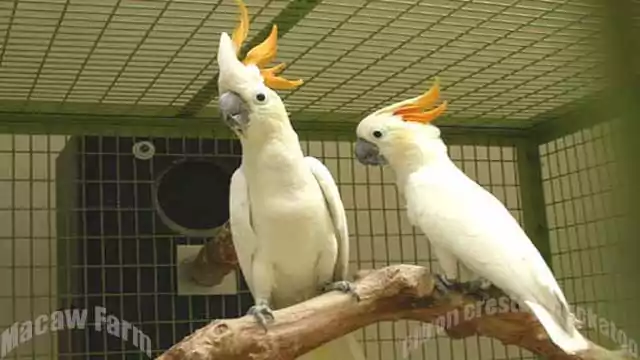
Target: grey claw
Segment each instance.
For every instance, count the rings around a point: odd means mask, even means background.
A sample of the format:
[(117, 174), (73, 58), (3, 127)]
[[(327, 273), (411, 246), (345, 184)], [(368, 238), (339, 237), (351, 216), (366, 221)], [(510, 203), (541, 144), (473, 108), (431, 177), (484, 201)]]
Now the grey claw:
[(460, 290), (457, 288), (459, 288), (458, 284), (446, 278), (444, 275), (440, 274), (436, 274), (435, 277), (436, 278), (435, 285), (436, 289), (441, 293), (446, 295), (452, 291), (453, 290)]
[(360, 296), (357, 294), (355, 285), (353, 283), (346, 281), (338, 281), (336, 282), (330, 282), (323, 285), (322, 290), (323, 292), (338, 291), (345, 293), (350, 294), (358, 301), (360, 301)]
[(464, 293), (472, 296), (482, 301), (486, 301), (492, 297), (485, 291), (486, 285), (484, 281), (480, 279), (481, 280), (477, 280), (461, 283), (460, 285), (461, 289)]
[(267, 331), (267, 324), (273, 321), (274, 317), (272, 309), (266, 304), (259, 303), (251, 307), (247, 313), (248, 315), (252, 315), (260, 325), (264, 328), (265, 332)]

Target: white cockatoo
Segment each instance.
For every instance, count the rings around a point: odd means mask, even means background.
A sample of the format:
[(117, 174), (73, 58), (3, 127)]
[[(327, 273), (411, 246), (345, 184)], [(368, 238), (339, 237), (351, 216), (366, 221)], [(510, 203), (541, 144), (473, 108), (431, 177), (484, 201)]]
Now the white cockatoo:
[(578, 330), (580, 324), (572, 313), (564, 295), (546, 262), (515, 219), (501, 202), (489, 192), (465, 175), (450, 159), (438, 128), (430, 123), (445, 111), (447, 103), (443, 102), (432, 110), (422, 112), (439, 99), (439, 86), (437, 81), (430, 89), (420, 96), (393, 104), (376, 111), (361, 120), (357, 127), (357, 141), (354, 154), (362, 164), (376, 166), (389, 165), (394, 171), (398, 188), (405, 198), (408, 216), (412, 225), (420, 228), (427, 237), (444, 273), (439, 276), (439, 288), (445, 290), (455, 285), (452, 280), (459, 280), (458, 266), (474, 280), (466, 283), (468, 292), (480, 290), (489, 282), (501, 289), (524, 308), (530, 310), (542, 324), (552, 341), (565, 352), (570, 354), (589, 349), (589, 343)]
[[(338, 290), (355, 295), (355, 290), (347, 278), (349, 255), (349, 241), (346, 215), (337, 186), (329, 170), (318, 159), (304, 156), (298, 137), (292, 126), (283, 102), (274, 89), (290, 89), (301, 85), (301, 81), (290, 81), (275, 75), (283, 68), (282, 64), (270, 69), (263, 68), (275, 58), (277, 43), (277, 26), (273, 26), (271, 34), (265, 41), (249, 51), (243, 62), (238, 59), (240, 48), (248, 32), (248, 16), (246, 7), (240, 0), (241, 20), (231, 39), (226, 32), (221, 34), (217, 58), (219, 69), (219, 106), (222, 119), (239, 137), (242, 147), (242, 163), (232, 176), (230, 188), (230, 227), (241, 270), (256, 303), (249, 311), (266, 330), (273, 319), (272, 309), (279, 309), (299, 303), (330, 290)], [(363, 350), (353, 335), (349, 334), (325, 344), (303, 355), (300, 359), (327, 359), (364, 360)]]

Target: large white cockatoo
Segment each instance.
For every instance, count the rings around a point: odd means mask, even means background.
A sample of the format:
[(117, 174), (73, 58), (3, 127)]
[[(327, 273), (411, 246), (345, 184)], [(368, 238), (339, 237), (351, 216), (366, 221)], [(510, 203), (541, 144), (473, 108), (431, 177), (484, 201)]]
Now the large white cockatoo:
[[(272, 31), (266, 40), (249, 51), (242, 62), (238, 58), (240, 48), (247, 35), (249, 22), (247, 8), (239, 1), (241, 12), (240, 22), (231, 39), (226, 32), (221, 34), (217, 59), (219, 70), (219, 107), (223, 121), (237, 134), (242, 146), (242, 163), (232, 176), (230, 192), (230, 226), (241, 269), (256, 304), (248, 311), (267, 329), (273, 318), (272, 309), (284, 308), (304, 301), (329, 290), (338, 290), (355, 295), (353, 286), (347, 279), (349, 255), (349, 242), (346, 215), (338, 189), (330, 172), (318, 159), (304, 156), (298, 137), (293, 128), (282, 100), (274, 90), (296, 88), (302, 81), (291, 81), (275, 75), (284, 68), (283, 64), (269, 69), (263, 68), (275, 58), (277, 45), (277, 25), (273, 26)], [(356, 338), (350, 334), (325, 344), (298, 359), (329, 359), (364, 360), (364, 354)]]
[[(421, 229), (427, 237), (444, 273), (439, 276), (439, 288), (444, 291), (456, 285), (476, 293), (487, 285), (487, 281), (495, 285), (536, 316), (554, 343), (569, 354), (589, 349), (589, 343), (578, 331), (580, 324), (572, 313), (564, 295), (546, 262), (515, 219), (498, 199), (463, 173), (450, 159), (438, 128), (430, 123), (445, 111), (447, 103), (443, 102), (432, 110), (424, 111), (439, 99), (439, 86), (437, 82), (426, 92), (420, 96), (396, 103), (378, 110), (361, 120), (356, 129), (357, 137), (355, 155), (362, 164), (376, 166), (388, 165), (393, 169), (398, 187), (405, 199), (410, 222)], [(458, 265), (466, 275), (471, 276), (472, 281), (454, 284), (453, 280), (459, 280)]]

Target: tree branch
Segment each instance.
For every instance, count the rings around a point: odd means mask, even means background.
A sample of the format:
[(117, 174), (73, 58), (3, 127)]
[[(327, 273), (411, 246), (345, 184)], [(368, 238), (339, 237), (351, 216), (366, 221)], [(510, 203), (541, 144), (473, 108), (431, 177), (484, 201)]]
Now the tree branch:
[[(427, 268), (411, 265), (395, 265), (378, 270), (362, 272), (356, 283), (356, 290), (361, 299), (360, 303), (348, 295), (335, 292), (324, 294), (299, 304), (274, 312), (275, 322), (268, 326), (268, 333), (261, 328), (252, 317), (246, 316), (235, 319), (216, 320), (187, 337), (160, 356), (156, 360), (265, 360), (270, 359), (291, 360), (329, 341), (376, 322), (405, 319), (441, 324), (452, 338), (463, 338), (476, 334), (500, 340), (505, 344), (515, 345), (554, 360), (596, 359), (596, 354), (611, 354), (612, 358), (622, 358), (613, 352), (597, 347), (588, 353), (577, 356), (567, 356), (549, 340), (544, 330), (533, 316), (508, 306), (504, 307), (506, 296), (494, 287), (488, 291), (493, 300), (487, 300), (484, 305), (476, 299), (459, 293), (442, 294), (434, 288), (434, 280)], [(504, 306), (496, 313), (490, 314), (489, 306), (494, 300), (497, 307)]]

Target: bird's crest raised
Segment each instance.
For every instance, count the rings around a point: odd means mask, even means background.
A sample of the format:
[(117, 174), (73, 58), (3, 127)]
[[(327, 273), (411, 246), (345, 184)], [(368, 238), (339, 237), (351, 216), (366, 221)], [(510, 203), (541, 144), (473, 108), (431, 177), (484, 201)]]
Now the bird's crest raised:
[[(242, 61), (243, 65), (254, 65), (258, 68), (266, 86), (275, 90), (280, 90), (293, 89), (303, 84), (303, 80), (289, 80), (276, 75), (286, 67), (284, 63), (279, 64), (271, 68), (264, 68), (275, 58), (277, 51), (277, 25), (274, 24), (270, 35), (261, 43), (250, 50)], [(240, 22), (232, 34), (232, 41), (235, 46), (236, 55), (239, 55), (240, 49), (248, 34), (249, 30), (249, 18), (247, 9), (242, 0), (236, 0), (240, 8)]]
[(433, 109), (428, 111), (423, 111), (428, 107), (434, 104), (439, 98), (440, 92), (439, 81), (437, 77), (434, 83), (429, 90), (417, 97), (399, 102), (388, 106), (377, 111), (376, 114), (389, 113), (399, 116), (405, 121), (412, 121), (426, 124), (431, 122), (442, 115), (446, 110), (448, 105), (447, 101), (443, 101), (440, 105)]

